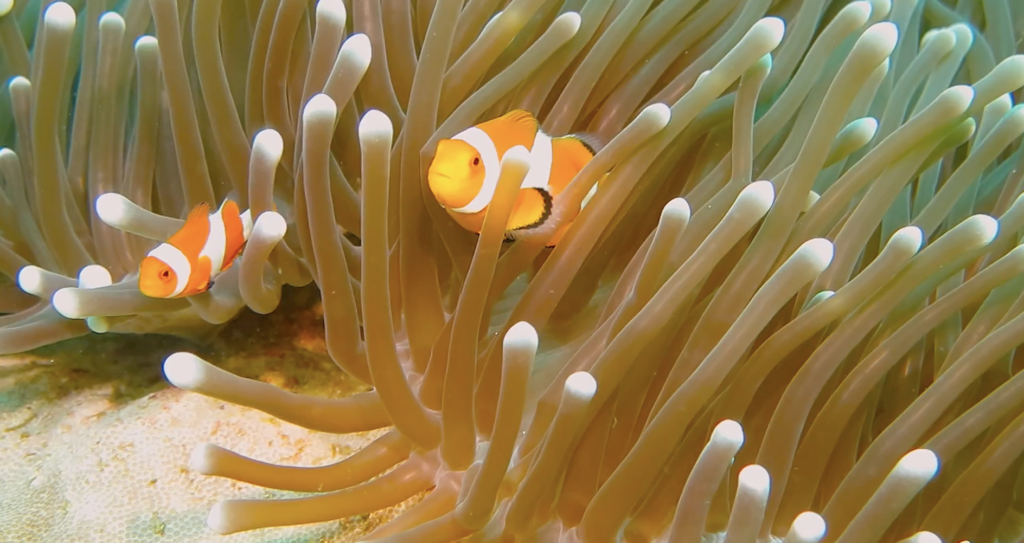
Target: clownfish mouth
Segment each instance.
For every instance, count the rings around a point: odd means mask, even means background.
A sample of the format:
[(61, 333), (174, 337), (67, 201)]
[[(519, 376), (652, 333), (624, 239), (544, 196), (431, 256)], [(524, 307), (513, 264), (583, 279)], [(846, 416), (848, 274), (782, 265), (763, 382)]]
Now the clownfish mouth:
[(439, 205), (443, 208), (447, 208), (446, 201), (446, 191), (440, 190), (435, 184), (439, 183), (443, 184), (454, 183), (454, 178), (446, 174), (435, 171), (428, 173), (428, 178), (431, 185), (431, 192)]

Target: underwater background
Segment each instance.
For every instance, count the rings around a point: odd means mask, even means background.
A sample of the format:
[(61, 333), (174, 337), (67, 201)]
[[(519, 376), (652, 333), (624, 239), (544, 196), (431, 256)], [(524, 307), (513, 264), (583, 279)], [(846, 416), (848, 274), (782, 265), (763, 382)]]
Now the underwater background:
[[(557, 541), (1024, 542), (1024, 257), (1024, 105), (1024, 2), (998, 0), (0, 0), (0, 541)], [(438, 203), (426, 178), (439, 142), (515, 109), (530, 111), (545, 135), (577, 135), (595, 154), (530, 228), (508, 232), (525, 179), (540, 166), (527, 146), (508, 145), (491, 175), (478, 231), (466, 230)], [(219, 273), (197, 276), (216, 222), (200, 237), (183, 222), (193, 208), (231, 200), (244, 211), (246, 248)], [(186, 277), (198, 290), (190, 296), (153, 297), (140, 291), (142, 261), (163, 242), (193, 247)]]

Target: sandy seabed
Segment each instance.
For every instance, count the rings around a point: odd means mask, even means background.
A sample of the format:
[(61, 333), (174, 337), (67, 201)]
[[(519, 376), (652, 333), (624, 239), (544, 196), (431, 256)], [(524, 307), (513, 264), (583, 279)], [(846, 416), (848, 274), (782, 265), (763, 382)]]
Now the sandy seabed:
[(194, 473), (188, 466), (190, 452), (200, 443), (213, 443), (258, 460), (281, 464), (315, 466), (336, 462), (365, 446), (385, 430), (348, 435), (337, 435), (307, 430), (260, 412), (170, 387), (159, 371), (164, 356), (178, 350), (191, 350), (237, 375), (259, 379), (294, 392), (338, 398), (366, 389), (335, 367), (324, 350), (321, 315), (314, 288), (291, 291), (288, 303), (271, 316), (242, 315), (210, 342), (201, 344), (160, 336), (93, 336), (65, 342), (23, 355), (0, 357), (0, 542), (257, 542), (352, 542), (394, 516), (402, 507), (358, 517), (303, 527), (269, 529), (221, 537), (206, 528), (206, 516), (212, 505), (220, 499), (285, 497), (302, 494), (269, 490), (241, 482)]

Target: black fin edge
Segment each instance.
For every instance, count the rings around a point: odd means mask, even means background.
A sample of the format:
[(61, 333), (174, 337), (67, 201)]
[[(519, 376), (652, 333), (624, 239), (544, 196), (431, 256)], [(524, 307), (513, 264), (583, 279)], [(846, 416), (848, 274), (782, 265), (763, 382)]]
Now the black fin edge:
[(589, 152), (592, 156), (597, 154), (597, 153), (603, 146), (597, 139), (595, 136), (587, 133), (576, 133), (568, 135), (579, 141)]
[(553, 199), (549, 192), (540, 188), (532, 188), (526, 190), (534, 190), (540, 194), (544, 201), (544, 210), (540, 218), (536, 221), (527, 225), (511, 230), (505, 232), (505, 241), (514, 241), (518, 239), (520, 235), (529, 230), (534, 229), (544, 224), (550, 216), (553, 208)]

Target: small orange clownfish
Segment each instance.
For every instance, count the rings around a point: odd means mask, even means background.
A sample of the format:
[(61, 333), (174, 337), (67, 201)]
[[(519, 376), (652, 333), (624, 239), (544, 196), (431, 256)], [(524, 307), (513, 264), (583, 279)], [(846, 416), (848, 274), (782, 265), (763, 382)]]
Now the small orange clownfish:
[[(594, 148), (577, 135), (551, 137), (543, 132), (532, 114), (523, 110), (514, 110), (504, 115), (469, 128), (448, 139), (440, 140), (428, 172), (428, 184), (436, 199), (463, 228), (476, 233), (481, 231), (486, 211), (496, 189), (500, 171), (500, 162), (506, 151), (520, 144), (530, 151), (530, 170), (523, 182), (506, 228), (506, 239), (515, 239), (518, 234), (542, 226), (549, 219), (554, 201), (574, 177), (594, 157)], [(547, 245), (555, 246), (568, 227), (568, 222), (557, 231)], [(596, 183), (581, 203), (581, 209), (593, 196), (598, 188)]]
[(251, 232), (252, 224), (250, 212), (240, 213), (237, 203), (226, 199), (219, 209), (211, 215), (209, 204), (203, 203), (196, 206), (189, 214), (183, 227), (166, 241), (150, 251), (141, 263), (139, 275), (139, 289), (147, 296), (157, 298), (174, 298), (191, 296), (208, 290), (216, 276), (228, 269), (241, 251)]

